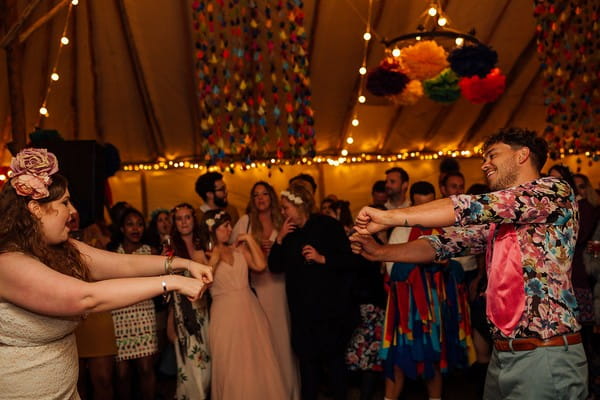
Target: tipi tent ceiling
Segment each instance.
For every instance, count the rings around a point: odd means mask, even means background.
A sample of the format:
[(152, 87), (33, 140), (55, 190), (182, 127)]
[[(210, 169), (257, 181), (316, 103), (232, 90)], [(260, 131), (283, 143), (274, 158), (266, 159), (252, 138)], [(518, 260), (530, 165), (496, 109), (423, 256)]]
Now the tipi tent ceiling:
[[(304, 0), (305, 27), (309, 35), (309, 55), (312, 97), (318, 153), (337, 154), (346, 146), (345, 139), (350, 133), (356, 142), (347, 148), (351, 152), (396, 153), (407, 150), (471, 149), (493, 130), (509, 124), (543, 130), (545, 113), (535, 40), (535, 25), (531, 1), (447, 0), (440, 2), (455, 28), (466, 31), (474, 27), (478, 39), (498, 51), (500, 69), (507, 75), (507, 89), (497, 102), (475, 106), (462, 98), (450, 105), (441, 105), (425, 99), (413, 106), (396, 106), (383, 99), (368, 95), (366, 104), (357, 105), (359, 82), (358, 70), (363, 58), (365, 30), (369, 0)], [(53, 87), (48, 99), (49, 117), (41, 120), (40, 127), (57, 130), (67, 139), (93, 139), (114, 144), (120, 150), (122, 161), (153, 161), (157, 156), (178, 157), (198, 156), (201, 152), (194, 78), (190, 11), (191, 1), (80, 0), (70, 26), (72, 43), (64, 49), (60, 59), (61, 80)], [(64, 25), (67, 7), (63, 7), (50, 21), (31, 33), (21, 46), (23, 58), (1, 49), (0, 66), (0, 120), (3, 145), (11, 139), (11, 118), (22, 118), (10, 106), (15, 100), (9, 93), (9, 84), (8, 63), (19, 61), (22, 86), (25, 130), (30, 131), (39, 124), (38, 110), (44, 97), (51, 66), (56, 56), (57, 43)], [(384, 47), (379, 40), (414, 31), (418, 20), (428, 3), (423, 0), (373, 0), (372, 30), (374, 37), (367, 50), (367, 67), (375, 67), (383, 57)], [(8, 0), (4, 5), (2, 38), (32, 0)], [(61, 0), (40, 2), (23, 24), (21, 33), (55, 7), (69, 2)], [(354, 128), (350, 122), (355, 113), (360, 118), (360, 125)]]

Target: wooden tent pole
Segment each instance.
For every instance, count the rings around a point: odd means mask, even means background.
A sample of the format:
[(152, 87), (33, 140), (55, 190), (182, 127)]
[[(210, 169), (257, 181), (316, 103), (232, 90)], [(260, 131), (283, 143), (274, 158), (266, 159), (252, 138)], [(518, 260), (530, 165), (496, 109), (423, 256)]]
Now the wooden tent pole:
[(63, 0), (59, 3), (58, 3), (44, 15), (27, 28), (24, 32), (19, 35), (19, 43), (24, 43), (30, 35), (43, 25), (50, 20), (60, 11), (69, 4), (69, 0)]
[[(50, 88), (50, 76), (52, 72), (53, 65), (51, 61), (53, 59), (52, 54), (52, 41), (49, 41), (45, 48), (45, 54), (40, 63), (40, 70), (41, 76), (40, 81), (42, 84), (40, 88), (38, 104), (42, 104), (44, 100), (48, 101)], [(46, 126), (47, 118), (38, 114), (37, 124), (34, 129), (38, 128), (42, 129)], [(45, 31), (44, 36), (48, 38), (52, 38), (53, 27), (51, 23), (45, 26)]]
[[(6, 48), (6, 56), (8, 87), (10, 103), (12, 135), (12, 143), (9, 148), (12, 153), (20, 150), (25, 147), (26, 141), (25, 105), (22, 83), (22, 67), (23, 51), (21, 47), (18, 43), (10, 43)], [(0, 21), (5, 27), (17, 20), (18, 16), (16, 14), (17, 8), (17, 0), (8, 0), (0, 8), (0, 15), (5, 15), (5, 21)]]
[(190, 8), (187, 2), (180, 2), (180, 6), (182, 15), (181, 21), (186, 21), (187, 23), (182, 24), (185, 45), (188, 62), (188, 69), (186, 69), (187, 75), (191, 81), (188, 86), (187, 97), (189, 98), (190, 110), (190, 114), (192, 117), (193, 128), (192, 135), (193, 157), (197, 157), (201, 152), (201, 131), (199, 109), (199, 100), (195, 90), (198, 86), (198, 81), (195, 69), (195, 60), (193, 56), (193, 48), (191, 26), (192, 28), (192, 17), (190, 12)]
[(93, 127), (100, 142), (103, 142), (105, 137), (105, 133), (101, 103), (98, 99), (99, 93), (98, 64), (95, 43), (94, 26), (95, 17), (94, 12), (94, 2), (86, 2), (87, 12), (87, 24), (88, 44), (91, 68), (92, 88), (93, 121)]
[(141, 63), (127, 15), (124, 0), (115, 0), (119, 10), (119, 15), (129, 53), (134, 69), (137, 86), (143, 102), (145, 116), (151, 133), (150, 138), (151, 150), (154, 152), (153, 157), (163, 156), (165, 151), (164, 140), (160, 126), (157, 119), (149, 92)]
[(70, 104), (71, 102), (72, 122), (71, 126), (72, 132), (72, 136), (74, 140), (79, 140), (80, 118), (78, 106), (79, 105), (78, 86), (79, 71), (78, 70), (78, 54), (77, 21), (77, 13), (72, 13), (72, 24), (71, 37), (72, 41), (71, 54), (71, 66), (72, 86)]
[[(0, 47), (5, 48), (11, 44), (25, 22), (29, 16), (35, 9), (42, 0), (32, 0), (24, 9), (22, 13), (9, 29), (0, 42)], [(8, 8), (16, 9), (16, 3), (12, 2), (13, 4)], [(3, 13), (5, 16), (6, 14), (4, 11)]]

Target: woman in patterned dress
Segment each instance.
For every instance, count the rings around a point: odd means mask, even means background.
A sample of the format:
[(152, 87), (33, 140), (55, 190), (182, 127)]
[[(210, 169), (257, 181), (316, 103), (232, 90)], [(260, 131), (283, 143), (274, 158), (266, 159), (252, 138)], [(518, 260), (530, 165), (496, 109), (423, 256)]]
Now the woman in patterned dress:
[[(201, 400), (207, 398), (209, 393), (211, 366), (208, 344), (208, 326), (209, 318), (207, 301), (205, 297), (195, 302), (190, 302), (186, 297), (175, 294), (169, 313), (167, 325), (167, 333), (170, 341), (174, 343), (175, 352), (177, 363), (177, 382), (176, 399), (194, 399)], [(172, 242), (175, 255), (184, 258), (206, 263), (205, 257), (200, 245), (200, 235), (194, 209), (190, 204), (183, 203), (176, 206), (173, 210), (174, 223), (172, 230)]]
[[(156, 379), (153, 367), (154, 359), (153, 355), (158, 352), (158, 340), (156, 330), (156, 318), (153, 300), (149, 299), (132, 305), (112, 311), (113, 320), (118, 351), (116, 359), (117, 363), (117, 392), (119, 399), (132, 399), (132, 369), (136, 368), (138, 376), (139, 392), (144, 399), (154, 399), (156, 387)], [(149, 255), (153, 253), (152, 248), (144, 242), (145, 223), (143, 216), (138, 210), (131, 208), (124, 212), (119, 223), (119, 229), (117, 235), (109, 245), (109, 249), (120, 254), (128, 254)]]

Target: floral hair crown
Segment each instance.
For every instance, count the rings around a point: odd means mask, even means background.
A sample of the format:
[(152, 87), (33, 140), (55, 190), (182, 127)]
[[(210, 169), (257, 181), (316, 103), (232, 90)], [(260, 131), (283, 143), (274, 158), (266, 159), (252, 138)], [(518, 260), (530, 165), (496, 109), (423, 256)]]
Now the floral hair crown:
[(290, 192), (286, 190), (285, 190), (281, 192), (281, 196), (286, 197), (288, 200), (296, 205), (300, 205), (303, 204), (303, 201), (301, 197), (297, 196)]
[(11, 185), (20, 196), (28, 196), (36, 200), (45, 198), (49, 196), (48, 188), (52, 181), (51, 176), (58, 172), (58, 162), (56, 156), (52, 153), (47, 151), (47, 149), (27, 148), (18, 153), (11, 161), (9, 175)]
[(205, 221), (206, 224), (209, 230), (210, 231), (211, 231), (217, 220), (218, 220), (225, 215), (225, 211), (220, 211), (213, 217), (215, 218), (210, 218)]

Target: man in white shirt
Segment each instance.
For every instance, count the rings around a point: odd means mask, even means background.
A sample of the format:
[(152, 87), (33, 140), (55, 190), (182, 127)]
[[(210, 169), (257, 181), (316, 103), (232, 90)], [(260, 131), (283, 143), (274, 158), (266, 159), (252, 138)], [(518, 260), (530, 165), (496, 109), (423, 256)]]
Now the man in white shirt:
[(406, 171), (400, 167), (394, 167), (386, 171), (386, 183), (385, 185), (388, 196), (388, 200), (385, 204), (386, 209), (391, 210), (389, 209), (404, 208), (411, 205), (410, 201), (405, 197), (409, 186), (409, 177)]

